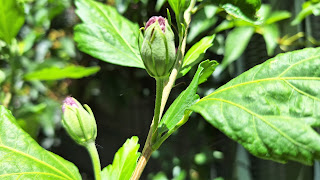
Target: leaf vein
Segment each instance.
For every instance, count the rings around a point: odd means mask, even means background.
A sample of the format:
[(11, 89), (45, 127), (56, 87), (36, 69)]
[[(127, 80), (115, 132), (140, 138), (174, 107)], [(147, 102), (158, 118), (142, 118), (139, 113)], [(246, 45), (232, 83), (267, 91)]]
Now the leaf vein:
[[(209, 98), (201, 100), (203, 101), (207, 101), (211, 100), (214, 101), (218, 101), (226, 103), (237, 107), (245, 111), (253, 116), (255, 116), (260, 119), (266, 124), (272, 128), (276, 131), (282, 136), (289, 141), (297, 146), (301, 146), (300, 147), (305, 149), (311, 152), (312, 152), (312, 150), (306, 146), (298, 142), (297, 142), (293, 139), (288, 136), (283, 132), (275, 126), (269, 122), (261, 116), (248, 109), (241, 105), (224, 99), (212, 98)], [(199, 103), (201, 101), (200, 99)]]
[(320, 99), (311, 95), (311, 94), (305, 92), (301, 90), (286, 80), (282, 80), (293, 89), (299, 93), (308, 97), (312, 99), (320, 102)]
[(62, 179), (67, 179), (61, 176), (56, 175), (56, 174), (44, 172), (21, 172), (19, 173), (13, 173), (5, 174), (1, 174), (0, 177), (4, 177), (9, 176), (19, 175), (17, 179), (18, 179), (23, 175), (35, 174), (37, 175), (41, 174), (42, 175), (52, 176)]
[(52, 153), (47, 153), (56, 160), (57, 160), (59, 164), (63, 166), (64, 168), (65, 169), (71, 174), (74, 179), (76, 179), (75, 174), (70, 171), (69, 168), (66, 167), (65, 164), (64, 164), (55, 157)]
[(68, 178), (66, 179), (71, 179), (70, 177), (63, 172), (47, 163), (30, 155), (25, 153), (21, 151), (19, 151), (10, 147), (6, 146), (0, 145), (0, 149), (1, 148), (7, 149), (21, 155), (34, 160), (46, 166), (60, 174), (66, 177)]
[[(120, 33), (119, 31), (114, 24), (113, 21), (110, 20), (110, 19), (101, 8), (101, 7), (96, 5), (97, 9), (99, 9), (100, 13), (101, 11), (104, 16), (105, 14), (105, 16), (108, 20), (109, 22), (116, 31), (117, 33), (124, 42), (129, 48), (132, 52), (138, 59), (139, 61), (140, 59), (140, 58), (135, 52), (132, 48), (132, 47), (123, 37)], [(140, 65), (141, 63), (141, 62), (136, 60), (138, 62), (139, 62)]]
[(245, 82), (230, 86), (216, 91), (212, 93), (206, 97), (202, 98), (204, 99), (208, 97), (212, 96), (221, 92), (223, 92), (236, 87), (260, 82), (272, 81), (283, 80), (319, 80), (320, 82), (320, 77), (272, 77), (274, 78), (269, 78), (261, 79), (250, 81)]
[(265, 147), (264, 143), (261, 138), (257, 130), (256, 121), (254, 116), (252, 116), (252, 120), (254, 128), (254, 130), (256, 134), (257, 137), (263, 146)]
[[(318, 56), (313, 56), (309, 58), (307, 58), (303, 60), (301, 60), (291, 65), (278, 76), (279, 77), (281, 77), (282, 76), (292, 68), (297, 65), (304, 62), (315, 59), (320, 57), (320, 55), (316, 55)], [(290, 58), (291, 60), (291, 55)]]
[[(113, 45), (112, 44), (107, 42), (108, 41), (101, 41), (101, 39), (95, 36), (92, 37), (96, 40), (94, 41), (96, 41), (100, 43), (104, 44), (110, 47), (118, 52), (123, 55), (139, 63), (140, 64), (141, 64), (140, 61), (139, 61), (135, 58), (129, 55), (129, 54)], [(86, 45), (84, 46), (86, 47), (92, 51), (101, 52), (101, 49), (97, 49), (97, 47), (90, 47)], [(86, 34), (88, 33), (83, 33)], [(93, 36), (88, 36), (91, 37)]]

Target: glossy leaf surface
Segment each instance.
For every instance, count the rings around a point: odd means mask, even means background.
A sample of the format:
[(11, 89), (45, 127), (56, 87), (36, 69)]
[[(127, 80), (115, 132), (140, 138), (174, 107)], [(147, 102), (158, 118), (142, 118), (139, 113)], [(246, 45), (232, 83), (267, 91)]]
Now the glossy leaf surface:
[(80, 50), (94, 57), (113, 64), (132, 67), (145, 68), (139, 54), (138, 40), (139, 34), (139, 26), (120, 15), (114, 8), (92, 0), (77, 0), (76, 3), (77, 8), (76, 12), (83, 22), (75, 27), (75, 36), (74, 38)]
[(23, 8), (18, 6), (18, 1), (14, 0), (0, 0), (0, 39), (4, 40), (6, 43), (10, 44), (12, 39), (17, 35), (20, 29), (24, 23), (25, 18), (24, 15)]
[(65, 179), (66, 180), (76, 180), (81, 179), (80, 173), (75, 165), (68, 161), (55, 154), (44, 149), (25, 132), (20, 128), (15, 119), (12, 115), (10, 111), (4, 108), (4, 106), (0, 106), (0, 168), (0, 179), (26, 179), (49, 180)]
[(184, 124), (187, 120), (191, 112), (186, 112), (187, 109), (199, 100), (199, 96), (196, 94), (197, 92), (198, 85), (206, 81), (208, 77), (212, 74), (218, 64), (216, 61), (212, 61), (206, 60), (201, 63), (198, 67), (198, 69), (192, 81), (186, 90), (183, 91), (170, 106), (168, 110), (167, 110), (160, 123), (159, 124), (159, 134), (164, 134), (162, 133), (169, 131), (167, 132), (172, 133), (171, 130), (174, 130)]
[(320, 158), (320, 135), (312, 128), (320, 125), (320, 48), (309, 48), (307, 49), (281, 54), (253, 68), (239, 76), (209, 95), (203, 98), (190, 108), (199, 113), (210, 123), (234, 140), (242, 144), (252, 154), (261, 158), (268, 159), (280, 162), (285, 162), (289, 160), (297, 161), (306, 164), (312, 164), (314, 159)]
[(182, 67), (179, 73), (179, 76), (183, 76), (187, 73), (188, 73), (191, 68), (202, 60), (203, 56), (207, 49), (211, 47), (213, 45), (213, 41), (215, 37), (215, 35), (211, 35), (213, 36), (207, 36), (203, 38), (198, 42), (191, 47), (187, 52), (184, 58), (183, 62)]
[(130, 139), (127, 139), (127, 140), (120, 149), (116, 153), (112, 164), (109, 165), (102, 170), (102, 179), (105, 180), (129, 180), (136, 166), (138, 158), (139, 158), (140, 154), (138, 151), (139, 150), (138, 137), (134, 136)]
[(25, 75), (25, 80), (29, 80), (27, 81), (34, 80), (57, 80), (67, 78), (77, 79), (81, 78), (94, 74), (100, 70), (100, 67), (96, 66), (97, 67), (91, 67), (73, 66), (68, 66), (64, 68), (53, 67), (47, 68), (46, 68), (36, 71), (29, 73)]

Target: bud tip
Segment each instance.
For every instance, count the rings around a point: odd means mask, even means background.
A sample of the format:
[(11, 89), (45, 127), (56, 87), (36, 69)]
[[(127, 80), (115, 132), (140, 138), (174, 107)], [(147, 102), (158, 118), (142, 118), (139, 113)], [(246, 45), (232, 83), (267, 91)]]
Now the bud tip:
[(151, 25), (157, 21), (158, 21), (159, 24), (161, 29), (163, 32), (164, 34), (165, 32), (165, 25), (166, 27), (165, 23), (166, 19), (161, 16), (152, 16), (147, 22), (145, 28), (146, 29)]
[(75, 107), (79, 108), (77, 104), (73, 98), (69, 96), (68, 98), (67, 96), (63, 102), (62, 109), (63, 114), (64, 112), (67, 104), (68, 105), (74, 107)]

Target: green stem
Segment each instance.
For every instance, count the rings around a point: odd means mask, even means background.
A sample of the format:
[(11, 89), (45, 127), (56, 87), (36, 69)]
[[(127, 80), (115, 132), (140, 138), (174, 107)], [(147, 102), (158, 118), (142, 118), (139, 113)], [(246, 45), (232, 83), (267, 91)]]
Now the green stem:
[[(138, 180), (140, 177), (153, 151), (154, 151), (153, 146), (157, 139), (157, 132), (158, 124), (162, 115), (164, 108), (169, 96), (171, 90), (174, 84), (179, 71), (181, 67), (185, 51), (186, 46), (186, 42), (187, 30), (191, 20), (191, 10), (195, 7), (196, 0), (191, 0), (190, 5), (186, 11), (183, 16), (186, 21), (186, 28), (183, 35), (181, 33), (179, 16), (177, 20), (179, 32), (179, 45), (177, 57), (175, 66), (172, 71), (168, 79), (156, 79), (157, 83), (156, 92), (155, 114), (146, 140), (141, 156), (139, 160), (132, 176), (130, 180)], [(156, 148), (158, 148), (163, 142), (169, 136), (162, 139), (160, 143)], [(160, 106), (160, 108), (157, 107)]]
[(101, 180), (101, 168), (100, 161), (97, 149), (96, 148), (95, 143), (96, 142), (93, 141), (89, 142), (86, 146), (86, 147), (90, 155), (92, 162), (94, 170), (95, 180)]
[(159, 122), (161, 118), (162, 97), (164, 88), (164, 83), (168, 80), (165, 78), (156, 78), (156, 96), (154, 112), (154, 117), (148, 134), (147, 139), (145, 144), (140, 158), (138, 162), (134, 172), (130, 180), (136, 180), (140, 179), (140, 177), (151, 155), (153, 151), (152, 146), (157, 140), (157, 131)]
[(154, 116), (153, 122), (151, 128), (151, 135), (152, 133), (151, 144), (153, 144), (157, 139), (157, 133), (158, 125), (160, 121), (161, 117), (161, 104), (163, 91), (165, 79), (163, 78), (156, 78), (156, 97), (155, 101)]

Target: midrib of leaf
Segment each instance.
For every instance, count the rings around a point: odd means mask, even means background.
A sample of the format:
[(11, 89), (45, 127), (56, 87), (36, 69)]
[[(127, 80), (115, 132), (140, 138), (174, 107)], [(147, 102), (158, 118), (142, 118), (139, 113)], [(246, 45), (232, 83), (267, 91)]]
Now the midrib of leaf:
[(40, 163), (40, 164), (44, 164), (42, 165), (46, 166), (60, 174), (66, 177), (66, 179), (70, 179), (73, 180), (70, 177), (58, 169), (45, 162), (38, 159), (30, 155), (25, 153), (12, 148), (7, 146), (0, 145), (0, 149), (1, 148), (7, 149), (21, 155), (31, 159)]
[(295, 145), (307, 150), (310, 152), (312, 152), (312, 150), (306, 146), (298, 142), (294, 141), (294, 139), (293, 139), (288, 136), (283, 132), (279, 129), (274, 126), (274, 125), (270, 123), (265, 119), (261, 116), (240, 105), (227, 100), (215, 98), (207, 98), (199, 101), (199, 102), (212, 100), (213, 101), (218, 101), (226, 103), (237, 107), (245, 111), (253, 116), (254, 116), (260, 119), (266, 124), (275, 130), (282, 136), (286, 139), (290, 141), (291, 143), (295, 144)]
[(23, 172), (19, 173), (14, 173), (4, 174), (0, 175), (0, 177), (4, 177), (9, 176), (19, 175), (19, 176), (17, 179), (21, 178), (20, 177), (20, 176), (25, 175), (32, 174), (40, 175), (38, 174), (43, 175), (44, 175), (56, 177), (60, 179), (66, 179), (66, 178), (59, 176), (55, 174), (42, 172)]
[[(125, 163), (121, 163), (121, 165), (119, 169), (117, 174), (117, 178), (121, 177), (121, 172), (123, 168)], [(126, 158), (124, 159), (127, 159), (128, 155), (129, 153), (130, 155), (129, 151), (128, 154), (124, 154), (127, 156), (125, 156)], [(121, 159), (120, 157), (119, 161), (121, 162), (122, 157)], [(122, 152), (123, 154), (124, 149), (124, 147)], [(122, 147), (121, 146), (121, 148), (122, 148)], [(130, 150), (130, 152), (131, 152), (131, 151)]]
[[(130, 44), (128, 44), (128, 43), (122, 36), (119, 31), (110, 19), (105, 13), (99, 6), (95, 5), (95, 7), (97, 7), (100, 12), (102, 12), (103, 15), (107, 18), (109, 22), (116, 31), (119, 36), (120, 36), (123, 41), (129, 48), (135, 56), (139, 59), (140, 59), (132, 48)], [(140, 65), (141, 63), (141, 62), (136, 60), (136, 58), (135, 61), (137, 61)]]
[(230, 89), (232, 89), (239, 86), (242, 86), (255, 83), (270, 81), (283, 80), (319, 80), (320, 82), (320, 77), (276, 77), (272, 78), (268, 78), (255, 80), (237, 84), (232, 86), (230, 86), (220, 90), (218, 90), (212, 93), (206, 97), (202, 98), (203, 99), (209, 98), (210, 97), (216, 94), (226, 91)]
[(320, 55), (316, 55), (318, 56), (313, 56), (309, 58), (307, 58), (303, 60), (297, 62), (291, 65), (278, 76), (279, 77), (281, 77), (283, 75), (293, 67), (296, 65), (297, 65), (306, 61), (312, 60), (320, 57)]

